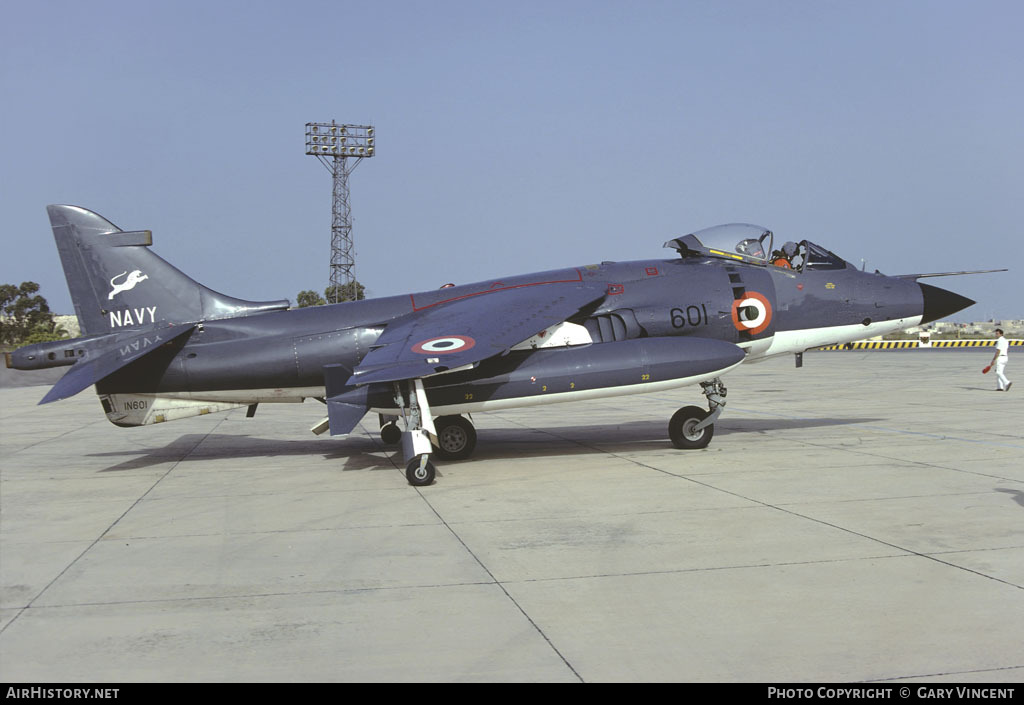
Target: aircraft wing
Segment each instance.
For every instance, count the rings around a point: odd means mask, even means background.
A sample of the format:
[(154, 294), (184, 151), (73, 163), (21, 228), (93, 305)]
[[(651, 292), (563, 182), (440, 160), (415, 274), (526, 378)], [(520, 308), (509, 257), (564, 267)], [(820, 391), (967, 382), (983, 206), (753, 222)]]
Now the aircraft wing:
[(375, 345), (354, 370), (348, 385), (420, 378), (466, 366), (505, 352), (514, 345), (551, 326), (566, 320), (588, 305), (603, 299), (606, 293), (604, 287), (577, 283), (552, 283), (488, 291), (432, 305), (405, 315), (389, 323)]
[(76, 362), (66, 374), (56, 383), (38, 404), (44, 404), (69, 398), (127, 365), (152, 352), (162, 345), (173, 340), (195, 328), (195, 323), (185, 323), (139, 333), (135, 332), (122, 336), (111, 342), (109, 349), (99, 352), (96, 356)]

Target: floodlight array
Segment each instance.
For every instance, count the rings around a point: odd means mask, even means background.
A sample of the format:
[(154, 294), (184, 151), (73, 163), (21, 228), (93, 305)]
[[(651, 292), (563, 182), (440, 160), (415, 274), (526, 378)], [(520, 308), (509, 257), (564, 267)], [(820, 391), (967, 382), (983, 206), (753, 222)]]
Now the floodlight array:
[(370, 126), (354, 125), (340, 125), (333, 123), (306, 123), (306, 154), (323, 157), (344, 157), (367, 158), (375, 155), (374, 127)]

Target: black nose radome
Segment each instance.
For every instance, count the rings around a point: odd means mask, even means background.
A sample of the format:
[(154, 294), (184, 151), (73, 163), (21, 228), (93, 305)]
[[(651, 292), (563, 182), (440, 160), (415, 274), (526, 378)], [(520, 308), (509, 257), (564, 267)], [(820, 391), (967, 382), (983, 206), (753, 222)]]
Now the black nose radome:
[(950, 291), (925, 284), (918, 283), (922, 291), (924, 304), (923, 311), (922, 324), (931, 322), (943, 318), (973, 305), (975, 301)]

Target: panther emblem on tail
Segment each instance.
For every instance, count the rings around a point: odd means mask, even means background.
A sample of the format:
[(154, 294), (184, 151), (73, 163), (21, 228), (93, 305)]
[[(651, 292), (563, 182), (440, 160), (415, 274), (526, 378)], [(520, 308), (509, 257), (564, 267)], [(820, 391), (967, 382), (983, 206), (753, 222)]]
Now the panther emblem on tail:
[[(144, 280), (148, 279), (148, 275), (143, 274), (140, 270), (133, 270), (130, 274), (126, 271), (110, 279), (110, 283), (113, 288), (108, 295), (108, 300), (112, 300), (116, 295), (124, 291), (131, 290), (139, 283)], [(127, 275), (127, 278), (120, 284), (115, 283), (116, 280)]]

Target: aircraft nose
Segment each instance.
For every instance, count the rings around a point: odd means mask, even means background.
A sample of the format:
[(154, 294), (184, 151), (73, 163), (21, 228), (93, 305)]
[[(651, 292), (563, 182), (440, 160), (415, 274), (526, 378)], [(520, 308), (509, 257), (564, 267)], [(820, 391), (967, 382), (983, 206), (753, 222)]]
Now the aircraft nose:
[(922, 324), (934, 321), (943, 318), (973, 305), (975, 301), (950, 291), (918, 282), (922, 292), (924, 302)]

